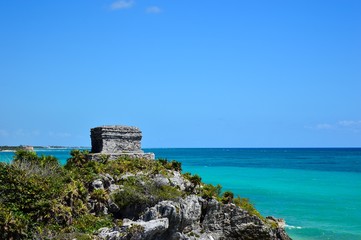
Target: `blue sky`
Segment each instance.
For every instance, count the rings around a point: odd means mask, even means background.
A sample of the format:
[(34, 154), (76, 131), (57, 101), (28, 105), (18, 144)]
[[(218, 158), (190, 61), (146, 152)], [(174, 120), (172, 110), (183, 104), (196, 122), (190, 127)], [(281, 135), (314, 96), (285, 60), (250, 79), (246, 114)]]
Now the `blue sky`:
[(0, 145), (51, 145), (90, 146), (89, 131), (92, 127), (115, 124), (137, 126), (143, 130), (143, 147), (361, 147), (361, 1), (305, 0), (253, 0), (202, 1), (156, 0), (112, 0), (36, 1), (0, 1), (0, 110)]

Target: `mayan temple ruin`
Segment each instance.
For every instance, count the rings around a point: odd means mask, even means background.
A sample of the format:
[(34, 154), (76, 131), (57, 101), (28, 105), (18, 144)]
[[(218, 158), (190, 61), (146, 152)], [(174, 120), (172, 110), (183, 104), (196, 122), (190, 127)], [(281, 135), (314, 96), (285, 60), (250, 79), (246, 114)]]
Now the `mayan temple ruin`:
[(92, 147), (91, 154), (89, 154), (90, 159), (94, 160), (98, 160), (105, 156), (112, 160), (125, 156), (132, 158), (141, 158), (154, 159), (155, 157), (153, 153), (144, 153), (141, 149), (141, 145), (142, 133), (139, 128), (127, 126), (120, 126), (117, 125), (113, 126), (104, 126), (96, 127), (91, 129), (91, 141)]

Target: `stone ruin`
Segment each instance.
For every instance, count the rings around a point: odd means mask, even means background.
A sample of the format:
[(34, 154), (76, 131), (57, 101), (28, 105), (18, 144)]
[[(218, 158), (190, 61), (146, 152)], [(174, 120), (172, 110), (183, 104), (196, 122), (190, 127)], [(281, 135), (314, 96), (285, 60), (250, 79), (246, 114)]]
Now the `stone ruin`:
[(141, 149), (141, 145), (142, 133), (139, 128), (127, 126), (119, 126), (106, 126), (96, 127), (91, 129), (91, 136), (92, 150), (88, 157), (92, 160), (99, 160), (106, 156), (110, 160), (114, 160), (120, 157), (126, 156), (132, 158), (139, 158), (154, 159), (155, 157), (154, 153), (144, 153)]

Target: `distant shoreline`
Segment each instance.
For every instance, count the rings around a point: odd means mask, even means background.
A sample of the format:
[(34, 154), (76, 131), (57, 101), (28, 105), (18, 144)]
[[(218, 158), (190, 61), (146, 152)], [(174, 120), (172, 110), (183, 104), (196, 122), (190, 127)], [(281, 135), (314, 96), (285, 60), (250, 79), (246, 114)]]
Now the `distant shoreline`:
[(59, 150), (76, 149), (90, 149), (90, 147), (79, 146), (75, 147), (63, 146), (0, 146), (0, 152), (13, 152), (13, 153), (19, 150), (37, 151), (38, 150)]

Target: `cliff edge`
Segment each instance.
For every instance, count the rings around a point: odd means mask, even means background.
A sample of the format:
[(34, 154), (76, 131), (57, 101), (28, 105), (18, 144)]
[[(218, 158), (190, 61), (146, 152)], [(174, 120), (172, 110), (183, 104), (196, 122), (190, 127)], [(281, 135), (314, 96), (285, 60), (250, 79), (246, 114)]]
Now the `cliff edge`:
[(96, 141), (93, 145), (93, 152), (73, 150), (65, 166), (61, 166), (56, 158), (49, 156), (38, 156), (35, 152), (22, 150), (16, 152), (12, 163), (0, 163), (0, 239), (47, 239), (110, 240), (196, 240), (246, 239), (251, 240), (290, 240), (284, 229), (285, 224), (283, 220), (272, 217), (263, 217), (247, 199), (238, 197), (228, 191), (222, 192), (221, 186), (203, 183), (200, 176), (182, 172), (181, 163), (164, 159), (152, 159), (155, 154), (144, 154), (140, 148), (141, 132), (135, 128), (112, 126), (92, 129), (92, 141)]
[[(113, 178), (109, 175), (105, 178), (95, 180), (91, 185), (106, 186), (104, 190), (114, 196), (109, 198), (114, 200), (106, 202), (101, 211), (109, 211), (120, 219), (119, 226), (100, 228), (95, 235), (101, 239), (111, 239), (118, 240), (129, 239), (166, 240), (175, 239), (204, 240), (239, 239), (290, 240), (284, 229), (284, 221), (271, 217), (263, 218), (247, 200), (226, 196), (228, 192), (220, 195), (220, 187), (205, 184), (198, 181), (197, 175), (182, 175), (179, 171), (172, 169), (168, 161), (165, 165), (166, 169), (162, 174), (144, 169), (140, 172), (130, 173), (114, 177), (121, 180), (119, 185), (113, 185)], [(145, 195), (139, 196), (128, 188), (129, 184)], [(121, 195), (125, 195), (132, 201), (123, 206), (125, 200)], [(114, 193), (112, 189), (118, 189)]]

